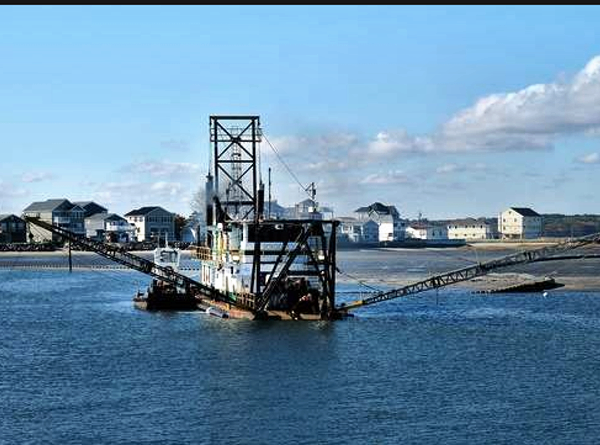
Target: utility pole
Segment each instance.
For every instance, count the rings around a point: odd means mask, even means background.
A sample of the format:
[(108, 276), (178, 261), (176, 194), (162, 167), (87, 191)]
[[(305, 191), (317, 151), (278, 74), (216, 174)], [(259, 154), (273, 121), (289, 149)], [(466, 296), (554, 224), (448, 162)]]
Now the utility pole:
[(68, 259), (69, 269), (69, 273), (72, 273), (72, 255), (71, 242), (69, 239), (68, 246)]

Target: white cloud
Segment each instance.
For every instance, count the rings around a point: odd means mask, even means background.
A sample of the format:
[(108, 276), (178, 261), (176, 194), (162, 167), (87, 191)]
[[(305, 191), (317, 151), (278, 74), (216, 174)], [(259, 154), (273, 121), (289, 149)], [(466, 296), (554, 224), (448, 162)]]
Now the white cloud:
[(153, 192), (162, 195), (171, 196), (175, 196), (181, 193), (183, 187), (181, 183), (175, 182), (158, 181), (160, 182), (153, 183), (150, 188)]
[(411, 182), (410, 177), (400, 170), (390, 171), (386, 173), (376, 173), (370, 174), (360, 180), (360, 184), (371, 185), (379, 185), (402, 184), (406, 184)]
[(442, 174), (449, 173), (453, 173), (458, 171), (462, 171), (464, 168), (460, 167), (456, 164), (446, 164), (436, 168), (436, 173)]
[(457, 152), (531, 150), (551, 149), (558, 136), (576, 133), (595, 133), (600, 125), (600, 56), (596, 56), (568, 83), (553, 83), (532, 85), (515, 92), (493, 94), (480, 99), (473, 105), (457, 113), (440, 127), (438, 131), (430, 135), (416, 136), (408, 134), (405, 130), (385, 131), (378, 134), (369, 144), (369, 151), (373, 154), (391, 154), (409, 152), (423, 153), (438, 152)]
[(472, 172), (481, 172), (489, 169), (484, 163), (473, 163), (465, 164), (461, 165), (453, 163), (448, 163), (450, 164), (445, 164), (438, 167), (435, 170), (436, 173), (441, 174), (460, 173), (469, 171)]
[(29, 172), (25, 173), (21, 176), (21, 180), (26, 183), (34, 183), (41, 182), (49, 180), (54, 179), (54, 175), (52, 173), (44, 172)]
[[(311, 135), (304, 135), (284, 136), (269, 138), (269, 140), (276, 150), (281, 153), (288, 153), (308, 150), (309, 152), (322, 151), (333, 151), (340, 150), (344, 151), (360, 142), (360, 137), (352, 133), (336, 132)], [(267, 143), (266, 150), (270, 150)], [(266, 149), (263, 146), (263, 151)]]
[(586, 164), (596, 164), (600, 163), (600, 154), (598, 153), (589, 153), (591, 154), (584, 155), (577, 158), (576, 160), (581, 163)]
[(197, 164), (185, 162), (176, 162), (166, 161), (145, 161), (128, 164), (120, 170), (124, 172), (145, 175), (149, 175), (153, 177), (160, 177), (177, 178), (181, 176), (186, 176), (199, 175), (201, 171), (201, 167)]
[(435, 150), (431, 137), (411, 136), (404, 130), (396, 130), (394, 131), (383, 131), (378, 133), (374, 139), (369, 145), (369, 153), (377, 155), (384, 155), (402, 152), (416, 152), (427, 153)]
[(179, 182), (159, 181), (153, 182), (117, 181), (107, 183), (100, 185), (91, 195), (92, 199), (103, 205), (111, 206), (114, 205), (119, 207), (124, 212), (137, 207), (153, 205), (160, 205), (169, 210), (181, 209), (181, 203), (189, 201), (191, 195), (195, 190)]

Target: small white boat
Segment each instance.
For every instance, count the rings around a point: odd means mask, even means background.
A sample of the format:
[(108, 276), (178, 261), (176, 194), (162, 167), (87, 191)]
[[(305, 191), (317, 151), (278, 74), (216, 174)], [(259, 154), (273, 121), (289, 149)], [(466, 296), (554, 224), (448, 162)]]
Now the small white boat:
[(216, 307), (212, 306), (211, 306), (206, 309), (206, 314), (214, 316), (221, 318), (229, 318), (229, 317), (228, 313)]

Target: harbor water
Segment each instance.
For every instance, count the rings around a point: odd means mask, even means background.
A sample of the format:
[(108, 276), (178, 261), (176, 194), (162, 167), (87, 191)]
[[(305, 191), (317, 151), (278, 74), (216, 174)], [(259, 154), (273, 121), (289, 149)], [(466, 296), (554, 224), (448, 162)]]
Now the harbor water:
[[(462, 288), (442, 290), (357, 310), (355, 318), (336, 322), (256, 322), (215, 318), (201, 312), (149, 313), (134, 309), (130, 298), (149, 281), (141, 274), (119, 270), (78, 270), (70, 274), (63, 270), (1, 269), (0, 274), (0, 444), (62, 444), (566, 444), (597, 444), (600, 436), (600, 292), (555, 290), (547, 294), (475, 295)], [(429, 267), (425, 252), (393, 271), (381, 269), (389, 262), (385, 253), (341, 252), (340, 267), (353, 275), (386, 277), (393, 273), (421, 273)], [(341, 279), (340, 299), (354, 299), (357, 286)]]

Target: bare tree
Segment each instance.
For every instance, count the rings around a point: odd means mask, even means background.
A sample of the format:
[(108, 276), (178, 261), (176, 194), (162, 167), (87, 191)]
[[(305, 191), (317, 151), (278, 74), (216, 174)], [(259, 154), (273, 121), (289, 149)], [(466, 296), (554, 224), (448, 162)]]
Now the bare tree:
[(190, 202), (191, 211), (196, 213), (201, 221), (205, 221), (206, 205), (206, 195), (204, 186), (200, 185), (196, 192), (194, 193)]

